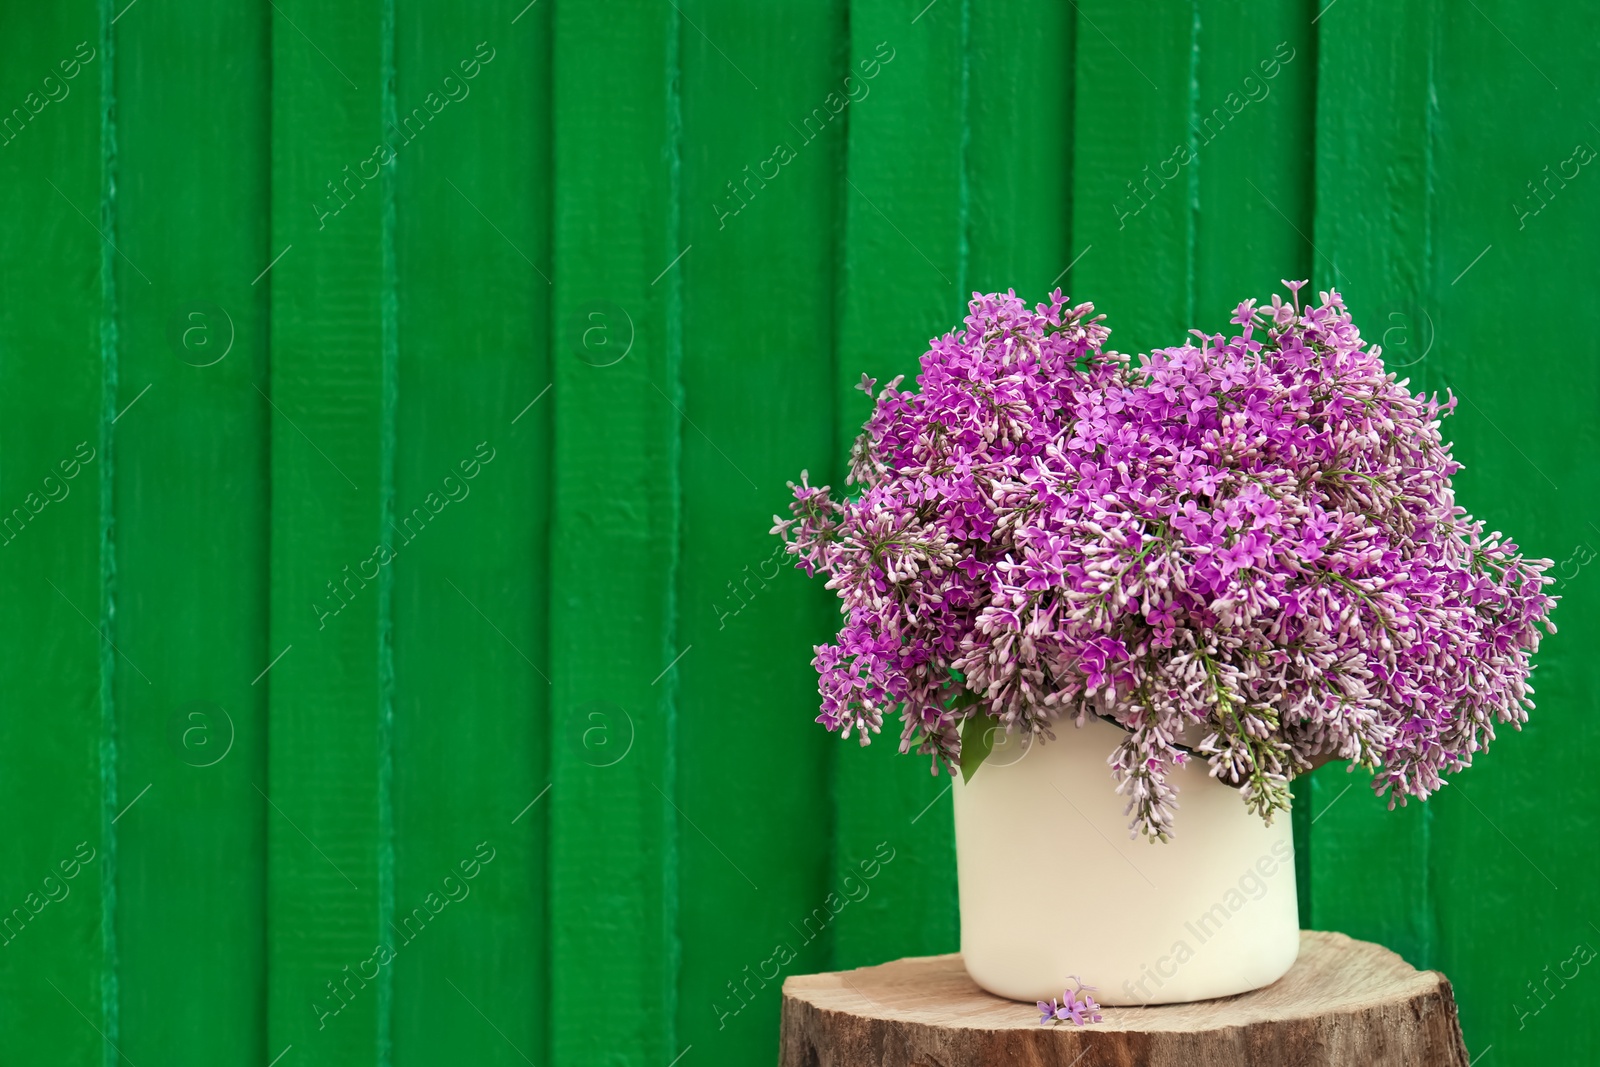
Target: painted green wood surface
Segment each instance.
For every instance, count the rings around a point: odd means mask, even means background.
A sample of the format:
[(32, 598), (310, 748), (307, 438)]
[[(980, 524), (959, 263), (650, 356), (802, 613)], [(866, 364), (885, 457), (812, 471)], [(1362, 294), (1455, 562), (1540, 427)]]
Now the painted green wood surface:
[[(1568, 283), (1594, 274), (1600, 202), (1587, 188), (1587, 168), (1572, 161), (1600, 149), (1592, 42), (1568, 42), (1537, 28), (1558, 26), (1565, 13), (1558, 5), (1486, 3), (1458, 12), (1427, 3), (1394, 8), (1362, 2), (1327, 14), (1319, 102), (1330, 137), (1318, 147), (1318, 187), (1340, 191), (1318, 207), (1319, 285), (1337, 271), (1353, 305), (1382, 311), (1391, 358), (1419, 387), (1456, 392), (1459, 409), (1445, 424), (1464, 471), (1456, 477), (1460, 498), (1493, 528), (1513, 529), (1523, 545), (1557, 560), (1560, 635), (1545, 645), (1535, 683), (1539, 707), (1524, 733), (1504, 736), (1473, 774), (1463, 775), (1426, 807), (1387, 813), (1358, 786), (1316, 824), (1318, 921), (1389, 942), (1414, 962), (1443, 969), (1457, 986), (1470, 1051), (1485, 1063), (1589, 1062), (1600, 1048), (1593, 1022), (1597, 994), (1573, 959), (1576, 945), (1600, 946), (1595, 883), (1595, 802), (1586, 753), (1594, 735), (1594, 588), (1585, 564), (1597, 542), (1593, 418), (1600, 392), (1592, 328), (1597, 309), (1592, 291)], [(1343, 775), (1330, 767), (1318, 775), (1319, 810), (1339, 798)], [(1371, 55), (1373, 40), (1394, 41), (1392, 57)]]
[(542, 811), (526, 809), (549, 785), (550, 670), (546, 605), (549, 591), (548, 557), (550, 386), (549, 8), (536, 7), (514, 25), (501, 4), (425, 0), (396, 4), (396, 114), (406, 114), (433, 95), (447, 103), (400, 153), (395, 166), (396, 446), (393, 513), (398, 524), (431, 498), (441, 508), (393, 563), (394, 748), (393, 765), (395, 926), (419, 929), (394, 933), (392, 1064), (547, 1062), (546, 837)]
[[(1595, 577), (1570, 560), (1575, 546), (1595, 544), (1600, 471), (1593, 462), (1600, 376), (1592, 339), (1593, 291), (1568, 296), (1565, 279), (1593, 277), (1599, 264), (1600, 200), (1566, 161), (1600, 148), (1593, 103), (1600, 95), (1600, 77), (1590, 55), (1527, 32), (1532, 26), (1558, 26), (1562, 11), (1548, 2), (1521, 8), (1490, 2), (1470, 20), (1439, 19), (1435, 33), (1438, 53), (1436, 261), (1430, 273), (1440, 327), (1440, 360), (1431, 377), (1463, 397), (1454, 435), (1463, 464), (1462, 488), (1492, 527), (1508, 528), (1561, 562), (1562, 632), (1540, 670), (1537, 714), (1524, 736), (1508, 738), (1479, 776), (1464, 777), (1433, 811), (1431, 864), (1437, 948), (1433, 961), (1464, 986), (1463, 1007), (1482, 1022), (1475, 1040), (1548, 1061), (1596, 1059), (1595, 992), (1579, 977), (1569, 982), (1559, 976), (1577, 943), (1600, 940), (1596, 852), (1575, 843), (1595, 841), (1597, 811), (1588, 795), (1593, 772), (1585, 760), (1595, 741)], [(1515, 342), (1528, 355), (1563, 352), (1562, 358), (1519, 358), (1515, 375), (1482, 339), (1498, 329), (1509, 307), (1528, 323)], [(1489, 955), (1472, 935), (1510, 912), (1523, 916), (1523, 933)], [(1463, 56), (1492, 55), (1505, 65), (1505, 86), (1488, 86)], [(1528, 197), (1530, 179), (1541, 194), (1519, 211), (1506, 202)], [(1496, 974), (1510, 977), (1511, 1004), (1494, 986)], [(1528, 121), (1533, 100), (1544, 110), (1539, 122)], [(1484, 141), (1504, 147), (1484, 153)]]
[(677, 603), (681, 508), (680, 467), (684, 396), (680, 380), (685, 243), (680, 222), (680, 19), (672, 6), (638, 0), (622, 5), (557, 5), (553, 15), (554, 372), (554, 455), (550, 609), (552, 678), (550, 832), (550, 1056), (554, 1062), (669, 1062), (682, 1050), (677, 1038), (679, 854), (697, 830), (675, 797), (681, 656)]
[[(9, 128), (0, 118), (0, 172), (5, 175), (4, 298), (0, 303), (0, 507), (0, 571), (8, 610), (3, 621), (4, 711), (0, 715), (0, 749), (6, 756), (0, 803), (12, 816), (0, 842), (0, 1028), (9, 1051), (29, 1050), (27, 1058), (89, 1064), (107, 1059), (108, 1044), (119, 1040), (114, 912), (117, 881), (115, 825), (119, 802), (110, 700), (113, 676), (133, 669), (125, 658), (114, 664), (107, 536), (116, 338), (107, 311), (114, 304), (110, 206), (104, 199), (113, 145), (105, 117), (112, 75), (108, 41), (95, 4), (67, 3), (35, 8), (8, 8), (0, 18), (0, 70), (6, 71)], [(45, 77), (60, 100), (47, 99)]]
[(1193, 200), (1197, 170), (1180, 162), (1193, 152), (1191, 122), (1198, 14), (1189, 3), (1164, 3), (1147, 9), (1100, 0), (1077, 1), (1079, 41), (1076, 70), (1075, 164), (1071, 194), (1076, 264), (1070, 277), (1073, 300), (1092, 300), (1112, 330), (1111, 345), (1132, 353), (1175, 340), (1193, 323), (1195, 214)]
[[(965, 61), (969, 14), (967, 0), (945, 0), (920, 10), (888, 0), (852, 3), (848, 65), (879, 64), (873, 96), (845, 113), (849, 135), (844, 171), (838, 339), (834, 364), (837, 442), (829, 481), (842, 484), (847, 453), (870, 406), (857, 387), (864, 373), (884, 382), (900, 374), (912, 376), (925, 341), (964, 316), (967, 271), (966, 230), (968, 220), (963, 132), (968, 83)], [(879, 956), (926, 954), (956, 943), (952, 824), (948, 781), (932, 777), (924, 757), (898, 757), (898, 721), (867, 749), (858, 751), (855, 738), (834, 750), (834, 867), (837, 880), (872, 858), (881, 844), (890, 856), (865, 899), (842, 909), (833, 923), (835, 961), (842, 966), (860, 966)], [(906, 346), (889, 343), (891, 335), (916, 339)]]
[(268, 32), (265, 14), (245, 21), (211, 3), (180, 3), (134, 7), (116, 26), (116, 242), (127, 257), (113, 260), (118, 348), (114, 456), (115, 640), (128, 659), (113, 673), (119, 809), (134, 803), (116, 823), (118, 866), (116, 933), (120, 967), (118, 1048), (135, 1063), (160, 1062), (181, 1045), (199, 1062), (251, 1062), (266, 1042), (266, 1019), (260, 981), (266, 962), (266, 803), (255, 787), (266, 783), (266, 683), (251, 685), (264, 665), (268, 628), (268, 410), (254, 386), (267, 384), (267, 283), (251, 284), (268, 257)]
[[(986, 292), (1014, 289), (1025, 298), (1036, 300), (1058, 285), (1069, 289), (1069, 267), (1076, 253), (1071, 236), (1071, 195), (1073, 167), (1075, 17), (1071, 5), (1039, 0), (1016, 7), (1016, 16), (1032, 28), (1019, 34), (1011, 21), (986, 17), (981, 7), (968, 15), (968, 88), (964, 162), (968, 204), (967, 257), (970, 289)], [(1022, 141), (1034, 145), (1028, 153), (1015, 151)]]
[[(1434, 66), (1434, 17), (1427, 3), (1393, 5), (1364, 3), (1333, 9), (1319, 23), (1318, 114), (1314, 288), (1338, 287), (1383, 341), (1394, 362), (1422, 388), (1443, 388), (1435, 373), (1443, 353), (1428, 350), (1437, 341), (1438, 308), (1433, 299), (1434, 215), (1433, 184), (1435, 141), (1430, 110), (1430, 72)], [(1372, 796), (1367, 775), (1331, 765), (1315, 774), (1309, 794), (1314, 822), (1313, 912), (1316, 923), (1388, 945), (1419, 966), (1431, 961), (1436, 932), (1430, 901), (1430, 828), (1436, 804), (1389, 811)]]
[(393, 570), (366, 565), (380, 543), (402, 552), (406, 526), (394, 509), (393, 177), (386, 168), (370, 181), (361, 172), (375, 145), (400, 139), (389, 131), (392, 13), (380, 2), (323, 6), (286, 0), (273, 7), (271, 257), (281, 256), (261, 283), (271, 285), (270, 383), (260, 401), (271, 411), (270, 642), (261, 655), (269, 697), (267, 799), (268, 877), (268, 1057), (290, 1047), (303, 1063), (357, 1065), (387, 1061), (392, 1031), (392, 969), (369, 964), (376, 945), (396, 937), (391, 776), (393, 673), (390, 610)]
[(744, 1064), (771, 1060), (783, 976), (957, 945), (948, 784), (884, 737), (865, 751), (821, 733), (809, 657), (837, 621), (831, 595), (780, 564), (767, 530), (801, 469), (834, 484), (867, 404), (854, 384), (912, 372), (926, 339), (955, 325), (973, 288), (1095, 300), (1128, 351), (1223, 327), (1233, 304), (1297, 275), (1343, 291), (1363, 328), (1418, 388), (1453, 389), (1462, 503), (1559, 563), (1562, 631), (1542, 652), (1535, 719), (1429, 804), (1387, 813), (1359, 777), (1330, 766), (1296, 792), (1300, 890), (1313, 924), (1381, 941), (1453, 978), (1471, 1053), (1485, 1066), (1594, 1060), (1597, 991), (1574, 948), (1600, 945), (1593, 839), (1600, 797), (1583, 763), (1594, 716), (1595, 510), (1600, 306), (1591, 290), (1600, 207), (1587, 155), (1600, 146), (1600, 50), (1572, 8), (1548, 0), (1110, 3), (859, 0), (772, 3), (380, 0), (203, 5), (186, 0), (0, 8), (0, 264), (0, 580), (7, 595), (0, 687), (0, 921), (0, 1060), (84, 1064)]
[[(805, 0), (761, 7), (720, 0), (680, 4), (682, 103), (681, 213), (683, 310), (680, 418), (682, 509), (677, 598), (679, 738), (676, 764), (679, 864), (676, 1046), (665, 1059), (691, 1047), (683, 1062), (759, 1063), (771, 1058), (778, 1018), (776, 992), (784, 976), (830, 966), (833, 935), (827, 896), (846, 892), (834, 876), (827, 806), (832, 745), (815, 731), (809, 656), (774, 656), (772, 652), (825, 641), (834, 616), (822, 592), (779, 559), (768, 531), (782, 486), (803, 468), (826, 472), (833, 461), (832, 368), (836, 302), (832, 273), (848, 110), (875, 104), (877, 79), (837, 73), (845, 26), (843, 5)], [(730, 712), (757, 725), (765, 742), (753, 750), (744, 731), (706, 728)], [(853, 91), (858, 98), (835, 118), (826, 101)], [(741, 42), (737, 61), (716, 49), (725, 38)]]

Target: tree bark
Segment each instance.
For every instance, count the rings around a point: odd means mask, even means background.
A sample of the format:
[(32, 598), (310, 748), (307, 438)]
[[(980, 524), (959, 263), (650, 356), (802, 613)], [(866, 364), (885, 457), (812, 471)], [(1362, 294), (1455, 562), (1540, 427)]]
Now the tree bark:
[(1103, 1021), (1081, 1027), (1059, 1024), (1041, 1026), (1034, 1006), (1000, 999), (979, 989), (966, 975), (959, 954), (905, 959), (859, 970), (791, 977), (784, 983), (779, 1067), (973, 1067), (1002, 1064), (1017, 1067), (1406, 1067), (1469, 1067), (1450, 983), (1440, 972), (1417, 971), (1390, 950), (1334, 933), (1302, 931), (1300, 956), (1288, 974), (1269, 987), (1237, 996), (1188, 1004), (1102, 1009)]

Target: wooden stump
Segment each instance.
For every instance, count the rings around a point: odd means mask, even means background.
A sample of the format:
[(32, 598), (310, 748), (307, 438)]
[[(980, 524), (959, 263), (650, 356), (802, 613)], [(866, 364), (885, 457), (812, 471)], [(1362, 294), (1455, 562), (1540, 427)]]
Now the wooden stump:
[(979, 989), (965, 973), (959, 954), (907, 959), (852, 971), (790, 977), (783, 986), (780, 1067), (976, 1067), (981, 1064), (1044, 1067), (1308, 1067), (1319, 1065), (1377, 1067), (1469, 1067), (1451, 987), (1442, 973), (1417, 971), (1390, 950), (1334, 933), (1303, 931), (1299, 958), (1287, 975), (1269, 987), (1237, 996), (1188, 1004), (1102, 1009), (1104, 1020), (1098, 1024), (1041, 1026), (1034, 1006), (1000, 999)]

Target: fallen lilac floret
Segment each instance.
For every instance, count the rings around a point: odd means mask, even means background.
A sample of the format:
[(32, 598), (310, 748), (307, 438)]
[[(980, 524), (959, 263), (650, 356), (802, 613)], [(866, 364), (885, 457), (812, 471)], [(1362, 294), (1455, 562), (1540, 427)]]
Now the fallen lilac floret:
[(1056, 1022), (1070, 1022), (1074, 1025), (1082, 1026), (1092, 1022), (1102, 1022), (1102, 1017), (1098, 1005), (1088, 991), (1094, 987), (1084, 987), (1075, 976), (1071, 976), (1078, 987), (1074, 990), (1064, 990), (1059, 1005), (1054, 998), (1050, 1002), (1038, 1001), (1037, 1006), (1041, 1013), (1041, 1025), (1049, 1025)]

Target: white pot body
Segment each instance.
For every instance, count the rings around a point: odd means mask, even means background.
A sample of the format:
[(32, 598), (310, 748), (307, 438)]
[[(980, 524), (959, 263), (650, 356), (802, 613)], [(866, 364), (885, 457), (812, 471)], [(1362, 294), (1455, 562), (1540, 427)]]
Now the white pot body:
[(1055, 728), (1056, 740), (1023, 747), (1015, 737), (997, 746), (967, 784), (957, 778), (953, 787), (961, 920), (961, 949), (966, 969), (979, 986), (1002, 997), (1031, 1002), (1059, 997), (1076, 974), (1104, 1005), (1177, 1003), (1233, 995), (1268, 985), (1286, 973), (1298, 954), (1299, 936), (1291, 819), (1280, 813), (1270, 827), (1246, 809), (1237, 791), (1209, 778), (1205, 761), (1196, 759), (1174, 773), (1179, 805), (1173, 835), (1165, 844), (1129, 835), (1124, 795), (1118, 795), (1106, 757), (1126, 735), (1114, 725), (1092, 719), (1079, 729), (1066, 722)]

